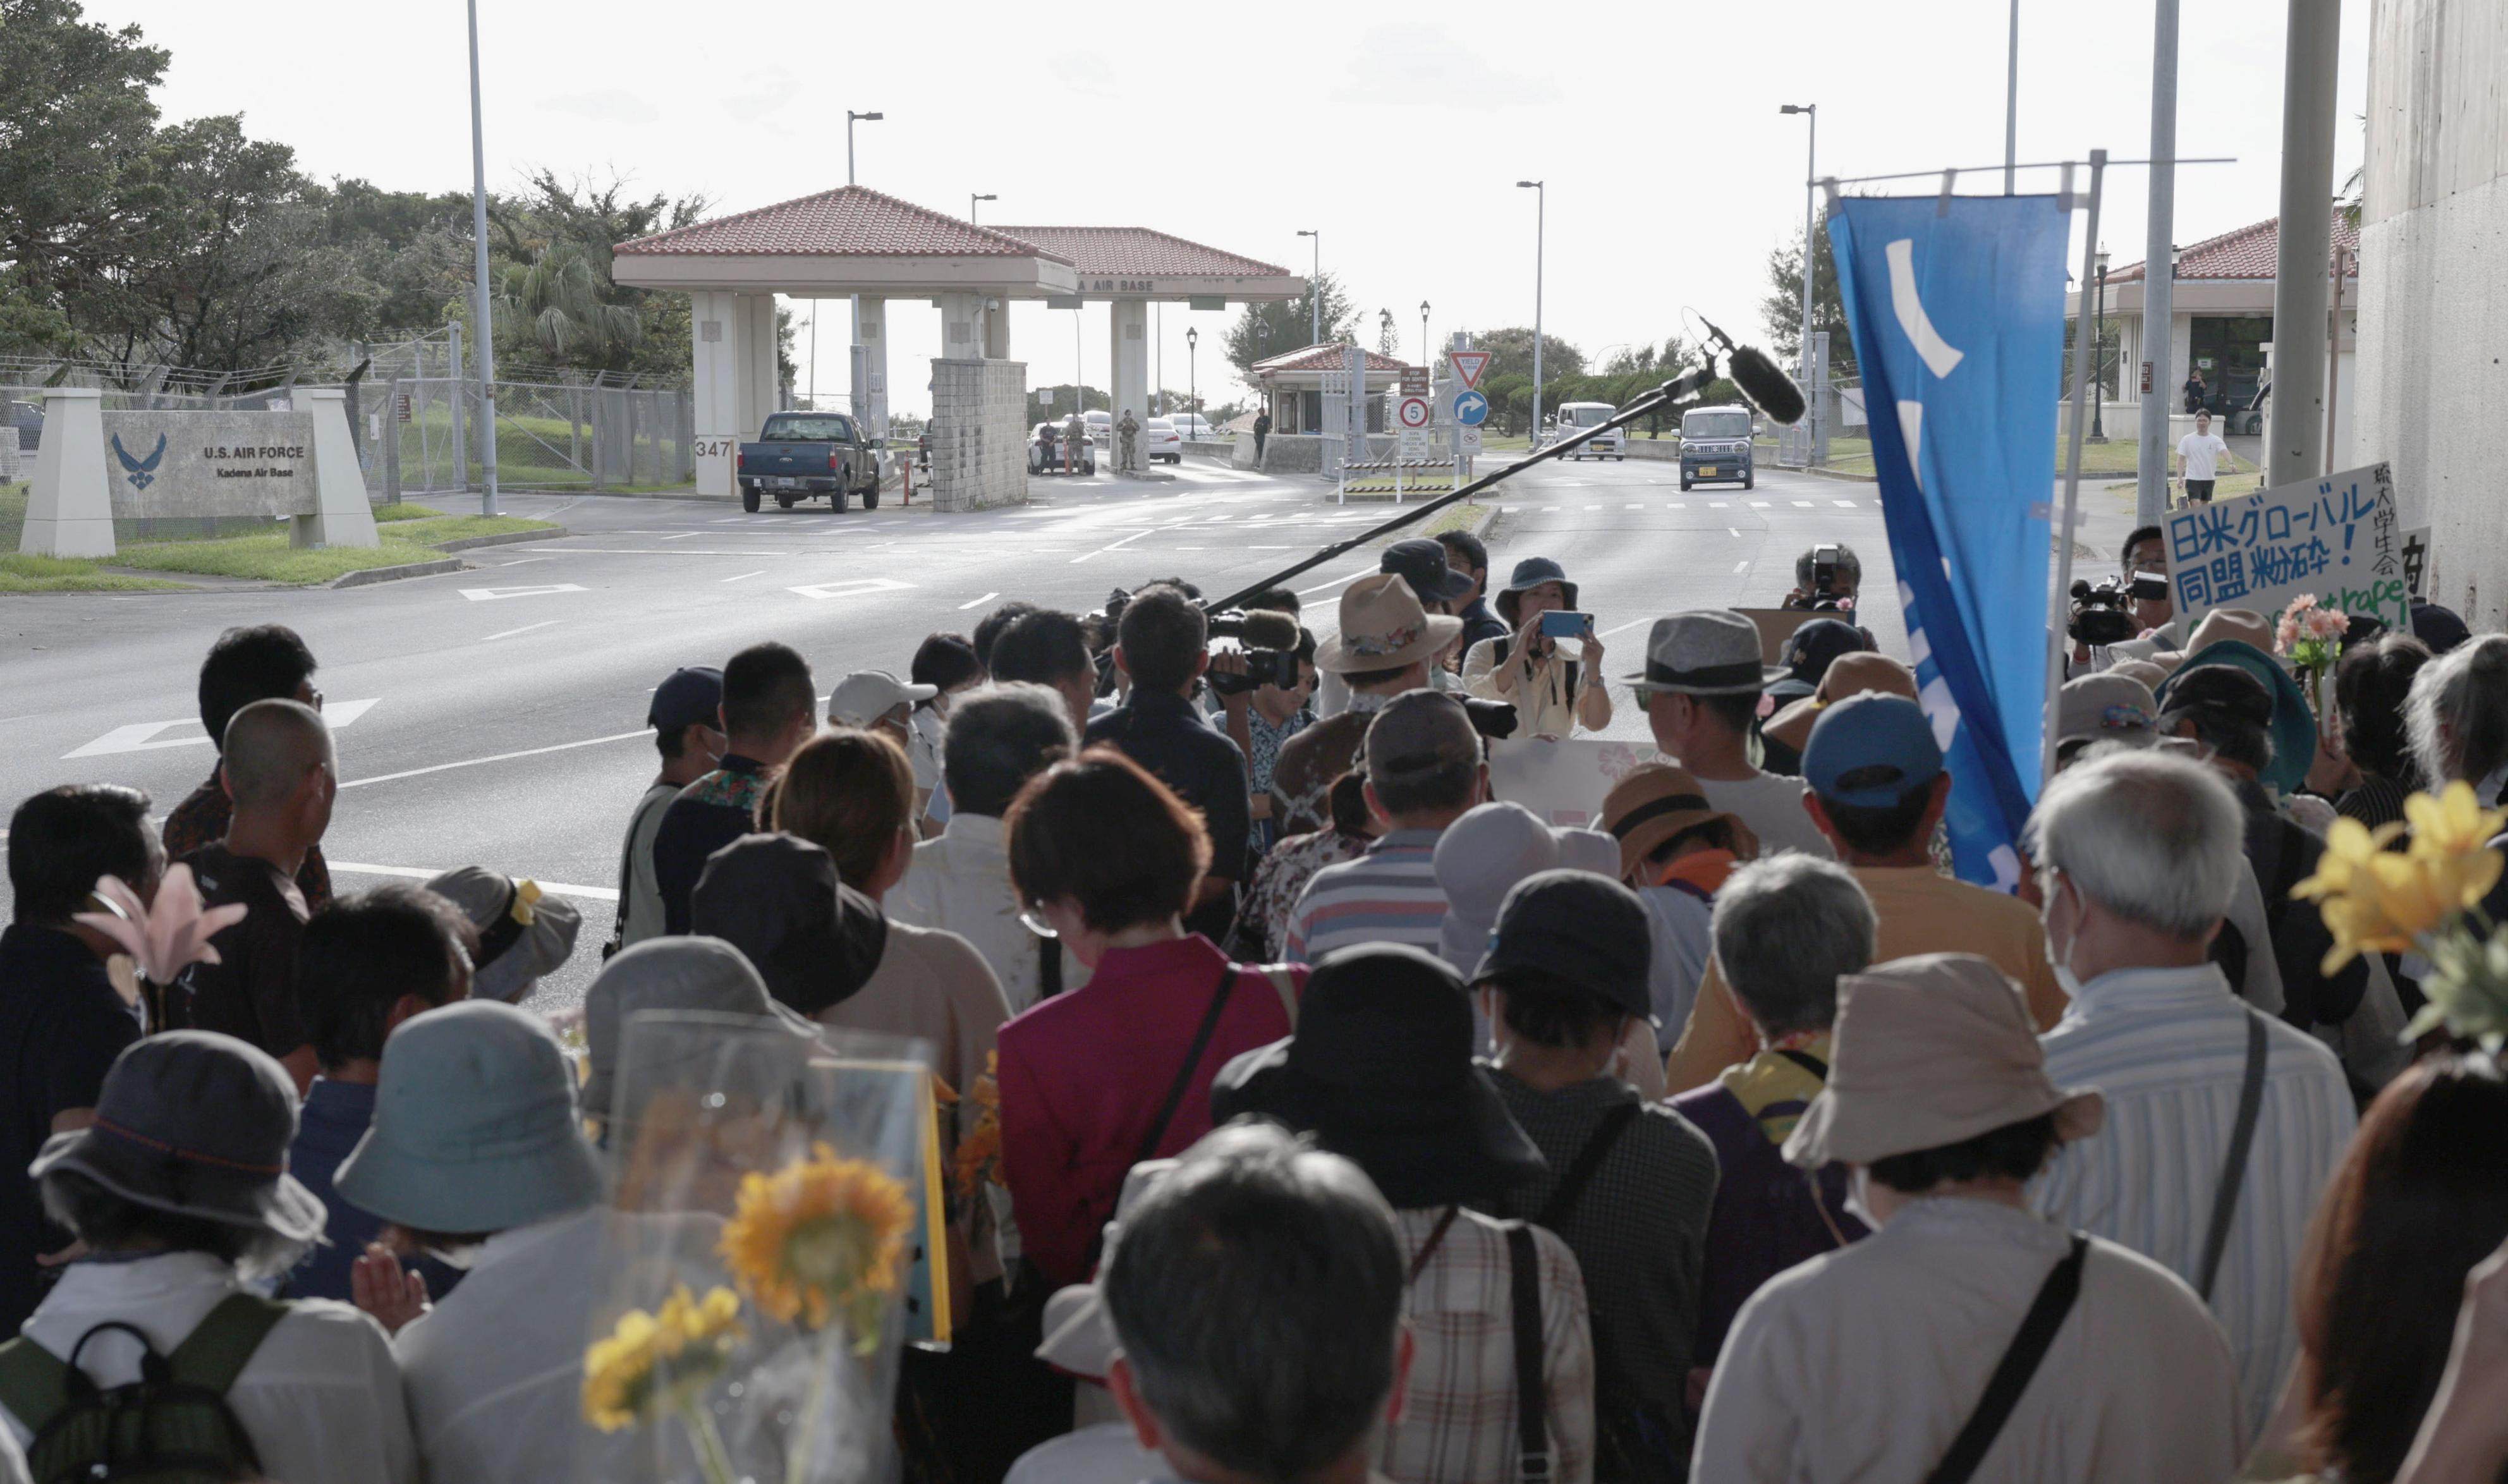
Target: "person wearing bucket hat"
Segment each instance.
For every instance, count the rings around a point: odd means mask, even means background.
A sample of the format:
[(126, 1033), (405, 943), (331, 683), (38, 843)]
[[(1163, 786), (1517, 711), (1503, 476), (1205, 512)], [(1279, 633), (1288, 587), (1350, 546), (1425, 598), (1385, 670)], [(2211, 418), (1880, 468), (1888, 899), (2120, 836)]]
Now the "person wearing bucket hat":
[(472, 994), (515, 1005), (527, 998), (536, 982), (561, 966), (570, 955), (581, 924), (581, 911), (566, 899), (545, 893), (536, 881), (508, 876), (485, 867), (468, 866), (441, 873), (427, 881), (425, 888), (453, 903), (473, 927), (478, 939), (473, 960)]
[[(2247, 639), (2226, 639), (2195, 646), (2155, 692), (2161, 711), (2174, 709), (2171, 698), (2197, 671), (2218, 666), (2236, 669), (2256, 681), (2268, 694), (2268, 708), (2265, 720), (2270, 755), (2255, 768), (2260, 781), (2276, 795), (2289, 795), (2303, 784), (2317, 752), (2316, 723), (2306, 695), (2294, 677), (2272, 656), (2269, 637), (2261, 646)], [(2196, 631), (2199, 640), (2230, 611), (2215, 611)]]
[[(1804, 1169), (1847, 1164), (1877, 1229), (1872, 1236), (1778, 1275), (1742, 1309), (1708, 1390), (1693, 1468), (1700, 1479), (1995, 1478), (2057, 1483), (2126, 1479), (2191, 1484), (2227, 1478), (2236, 1469), (2241, 1436), (2230, 1351), (2199, 1301), (2169, 1274), (2121, 1245), (2069, 1232), (2030, 1211), (2026, 1184), (2057, 1149), (2098, 1132), (2103, 1109), (2099, 1092), (2055, 1084), (2016, 990), (1991, 963), (1966, 954), (1934, 954), (1886, 963), (1840, 979), (1830, 1075), (1785, 1143), (1786, 1158)], [(2014, 1369), (2020, 1384), (1988, 1402), (1989, 1381)]]
[(1335, 780), (1360, 766), (1363, 745), (1374, 715), (1402, 694), (1431, 686), (1432, 659), (1460, 634), (1461, 620), (1429, 614), (1397, 576), (1385, 575), (1362, 577), (1345, 587), (1339, 606), (1337, 635), (1318, 644), (1314, 662), (1326, 681), (1317, 693), (1316, 710), (1322, 719), (1282, 742), (1272, 776), (1272, 814), (1284, 835), (1322, 829), (1328, 821), (1327, 796)]
[[(54, 1357), (71, 1357), (101, 1388), (139, 1381), (146, 1352), (165, 1358), (193, 1333), (219, 1325), (220, 1344), (245, 1355), (220, 1397), (250, 1442), (260, 1476), (305, 1484), (410, 1484), (421, 1475), (392, 1350), (381, 1327), (345, 1304), (312, 1299), (273, 1305), (246, 1286), (283, 1274), (323, 1230), (323, 1205), (285, 1169), (297, 1119), (294, 1080), (276, 1058), (240, 1040), (211, 1031), (173, 1031), (148, 1037), (126, 1049), (106, 1077), (90, 1127), (53, 1137), (30, 1169), (48, 1211), (86, 1245), (90, 1258), (69, 1265), (23, 1327), (18, 1342)], [(19, 1411), (25, 1392), (0, 1390), (7, 1425), (21, 1442), (48, 1419)], [(240, 1334), (237, 1321), (247, 1313), (261, 1321)], [(0, 1370), (19, 1371), (14, 1354)]]
[[(509, 1484), (572, 1477), (580, 1423), (581, 1356), (595, 1308), (608, 1299), (611, 1275), (593, 1258), (605, 1250), (603, 1182), (598, 1160), (577, 1120), (573, 1072), (555, 1035), (541, 1019), (497, 1001), (471, 1000), (410, 1021), (386, 1045), (374, 1124), (336, 1176), (341, 1195), (387, 1221), (405, 1244), (424, 1250), (465, 1250), (468, 1274), (456, 1291), (399, 1325), (393, 1347), (402, 1368), (414, 1432), (430, 1477)], [(400, 1287), (393, 1256), (379, 1245), (358, 1265), (361, 1307), (392, 1310), (373, 1297)]]
[(1494, 606), (1512, 633), (1478, 642), (1464, 654), (1462, 684), (1472, 694), (1517, 706), (1521, 734), (1566, 738), (1580, 726), (1596, 732), (1608, 726), (1613, 712), (1603, 671), (1606, 653), (1588, 617), (1578, 637), (1579, 655), (1571, 660), (1561, 652), (1557, 641), (1542, 633), (1543, 614), (1575, 611), (1578, 591), (1556, 561), (1540, 556), (1519, 561), (1507, 587), (1499, 592)]
[(1714, 898), (1737, 864), (1757, 855), (1757, 839), (1735, 816), (1710, 807), (1697, 779), (1674, 763), (1644, 763), (1625, 773), (1604, 798), (1600, 823), (1618, 844), (1617, 878), (1636, 891), (1649, 917), (1651, 943), (1649, 980), (1652, 1014), (1649, 1033), (1661, 1056), (1669, 1053), (1689, 1020), (1712, 954), (1710, 920)]
[(1793, 849), (1827, 858), (1831, 849), (1803, 811), (1801, 786), (1793, 780), (1766, 772), (1752, 761), (1748, 745), (1764, 688), (1790, 674), (1783, 667), (1763, 664), (1759, 631), (1747, 616), (1727, 609), (1686, 612), (1656, 620), (1649, 634), (1646, 668), (1624, 678), (1641, 699), (1659, 751), (1686, 766), (1715, 809), (1738, 816), (1767, 850)]
[[(1510, 1115), (1490, 1072), (1473, 1061), (1471, 1018), (1460, 974), (1422, 949), (1388, 943), (1348, 948), (1325, 958), (1309, 979), (1297, 1028), (1289, 1038), (1230, 1060), (1212, 1085), (1210, 1108), (1216, 1124), (1250, 1114), (1312, 1135), (1318, 1146), (1355, 1162), (1394, 1208), (1410, 1280), (1404, 1305), (1420, 1347), (1409, 1402), (1383, 1442), (1376, 1468), (1391, 1479), (1456, 1484), (1477, 1477), (1469, 1461), (1514, 1459), (1518, 1450), (1513, 1288), (1507, 1225), (1481, 1212), (1502, 1207), (1512, 1191), (1549, 1171), (1541, 1152)], [(1591, 1480), (1594, 1458), (1593, 1357), (1586, 1293), (1573, 1254), (1559, 1236), (1533, 1226), (1536, 1251), (1544, 1382), (1554, 1480)]]
[(781, 834), (745, 835), (712, 855), (691, 902), (690, 932), (728, 942), (749, 957), (778, 1002), (804, 1016), (818, 1016), (857, 992), (875, 970), (886, 947), (886, 920), (874, 901), (840, 881), (832, 858), (818, 844)]
[(584, 1020), (587, 1069), (579, 1095), (582, 1114), (602, 1125), (604, 1144), (614, 1143), (614, 1131), (633, 1122), (631, 1109), (621, 1104), (620, 1057), (626, 1025), (633, 1017), (649, 1012), (689, 1012), (740, 1016), (772, 1021), (806, 1039), (817, 1035), (816, 1024), (773, 999), (762, 977), (738, 947), (719, 938), (690, 936), (653, 940), (618, 954), (596, 976), (585, 996)]
[(2157, 738), (2158, 703), (2149, 686), (2137, 679), (2110, 671), (2082, 676), (2065, 683), (2059, 693), (2056, 716), (2058, 769), (2068, 764), (2084, 749), (2104, 742), (2134, 748), (2149, 747)]
[(1527, 877), (1508, 896), (1471, 983), (1494, 1033), (1495, 1055), (1489, 1076), (1511, 1114), (1544, 1155), (1549, 1170), (1513, 1191), (1498, 1210), (1555, 1231), (1574, 1252), (1587, 1289), (1596, 1361), (1597, 1428), (1620, 1453), (1653, 1460), (1639, 1478), (1677, 1476), (1688, 1440), (1683, 1396), (1698, 1317), (1704, 1239), (1717, 1183), (1716, 1158), (1706, 1136), (1679, 1113), (1624, 1081), (1612, 1068), (1629, 1030), (1650, 1020), (1648, 917), (1633, 891), (1602, 874), (1556, 869)]

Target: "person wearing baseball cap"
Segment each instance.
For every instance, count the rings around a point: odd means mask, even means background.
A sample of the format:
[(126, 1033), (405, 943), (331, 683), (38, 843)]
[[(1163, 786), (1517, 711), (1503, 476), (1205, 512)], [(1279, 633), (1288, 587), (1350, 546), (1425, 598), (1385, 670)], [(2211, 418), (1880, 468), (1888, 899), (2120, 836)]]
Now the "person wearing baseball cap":
[[(1464, 626), (1459, 618), (1430, 613), (1400, 576), (1383, 573), (1361, 577), (1346, 586), (1339, 603), (1337, 633), (1318, 644), (1314, 663), (1326, 682), (1318, 690), (1317, 713), (1322, 719), (1283, 742), (1272, 771), (1273, 817), (1285, 835), (1319, 830), (1329, 825), (1328, 795), (1334, 781), (1360, 765), (1360, 751), (1375, 714), (1405, 692), (1430, 686), (1434, 657), (1455, 642)], [(1330, 692), (1340, 686), (1340, 704), (1331, 704)]]
[(1829, 1076), (1783, 1146), (1788, 1161), (1806, 1170), (1846, 1164), (1875, 1234), (1773, 1278), (1742, 1310), (1714, 1373), (1701, 1421), (1693, 1475), (1706, 1480), (1771, 1477), (1766, 1460), (1785, 1459), (1787, 1479), (2026, 1479), (2038, 1484), (2122, 1480), (2205, 1484), (2235, 1472), (2242, 1432), (2230, 1347), (2200, 1301), (2166, 1270), (2109, 1241), (2068, 1232), (2032, 1211), (2026, 1187), (2061, 1146), (2098, 1133), (2105, 1108), (2098, 1090), (2056, 1086), (2020, 997), (1994, 965), (1968, 954), (1934, 954), (1892, 961), (1841, 978)]
[(718, 667), (694, 666), (676, 669), (653, 690), (645, 723), (653, 729), (662, 767), (631, 812), (619, 866), (618, 907), (610, 938), (602, 952), (605, 960), (622, 948), (664, 933), (664, 908), (654, 872), (653, 843), (666, 808), (683, 788), (714, 769), (728, 743), (720, 729), (721, 673)]
[(886, 730), (904, 747), (912, 706), (938, 694), (938, 686), (904, 683), (886, 671), (862, 671), (849, 674), (840, 681), (830, 697), (828, 717), (830, 725)]
[(1801, 785), (1791, 779), (1763, 771), (1750, 757), (1749, 743), (1765, 688), (1789, 677), (1789, 669), (1763, 663), (1759, 629), (1746, 616), (1728, 609), (1680, 612), (1655, 621), (1649, 634), (1645, 669), (1623, 677), (1644, 708), (1658, 750), (1686, 767), (1715, 810), (1739, 816), (1767, 850), (1794, 849), (1821, 856), (1830, 855), (1830, 846), (1803, 813)]
[[(1943, 876), (1934, 864), (1932, 848), (1952, 786), (1932, 723), (1915, 700), (1865, 692), (1827, 706), (1814, 724), (1803, 755), (1808, 815), (1868, 895), (1878, 919), (1878, 960), (1918, 953), (1955, 951), (1981, 955), (2021, 985), (2040, 1028), (2051, 1028), (2068, 1001), (2045, 951), (2044, 927), (2034, 909), (2020, 899)], [(1704, 1085), (1726, 1066), (1749, 1058), (1756, 1049), (1754, 1036), (1712, 967), (1687, 1031), (1674, 1053), (1667, 1080), (1677, 1094)]]
[(1641, 1094), (1613, 1071), (1628, 1029), (1651, 1020), (1649, 919), (1633, 890), (1605, 876), (1568, 868), (1530, 875), (1508, 897), (1471, 983), (1494, 1033), (1495, 1055), (1489, 1078), (1516, 1122), (1541, 1151), (1549, 1169), (1510, 1192), (1505, 1211), (1557, 1233), (1574, 1252), (1584, 1279), (1594, 1332), (1598, 1429), (1662, 1449), (1665, 1476), (1688, 1454), (1684, 1392), (1697, 1318), (1704, 1239), (1716, 1187), (1716, 1160), (1706, 1135), (1671, 1107)]

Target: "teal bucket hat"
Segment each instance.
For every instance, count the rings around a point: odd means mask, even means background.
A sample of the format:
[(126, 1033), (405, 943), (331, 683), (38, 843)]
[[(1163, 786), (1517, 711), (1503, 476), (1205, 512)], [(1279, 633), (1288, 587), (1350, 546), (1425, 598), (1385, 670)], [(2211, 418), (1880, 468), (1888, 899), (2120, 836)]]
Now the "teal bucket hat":
[(2316, 745), (2316, 723), (2305, 696), (2295, 678), (2272, 656), (2243, 641), (2228, 640), (2212, 643), (2189, 655), (2156, 692), (2162, 713), (2169, 709), (2171, 693), (2186, 676), (2207, 665), (2228, 665), (2245, 671), (2265, 686), (2274, 700), (2269, 729), (2274, 755), (2270, 765), (2259, 774), (2259, 781), (2276, 795), (2287, 795), (2301, 787), (2313, 761)]
[(577, 1124), (572, 1071), (553, 1032), (540, 1018), (499, 1002), (470, 999), (412, 1019), (390, 1036), (385, 1048), (373, 1122), (335, 1175), (335, 1190), (350, 1204), (406, 1228), (444, 1234), (497, 1233), (585, 1209), (603, 1197), (597, 1156)]

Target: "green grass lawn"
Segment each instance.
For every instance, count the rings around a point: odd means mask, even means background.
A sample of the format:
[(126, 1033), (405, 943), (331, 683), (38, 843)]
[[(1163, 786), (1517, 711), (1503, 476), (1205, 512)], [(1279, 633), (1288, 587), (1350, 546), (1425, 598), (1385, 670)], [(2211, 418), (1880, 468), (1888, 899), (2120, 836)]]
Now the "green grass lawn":
[[(2105, 480), (2133, 476), (2138, 472), (2139, 444), (2130, 440), (2113, 439), (2103, 444), (2083, 443), (2081, 468), (2084, 477)], [(1870, 474), (1875, 470), (1869, 438), (1833, 436), (1830, 440), (1830, 459), (1824, 467), (1843, 473)], [(2261, 466), (2231, 455), (2216, 491), (2216, 500), (2252, 494), (2264, 486)], [(2062, 475), (2067, 449), (2059, 439), (2054, 474)], [(1763, 457), (1773, 460), (1774, 442), (1762, 441)]]
[[(381, 544), (375, 547), (294, 548), (284, 522), (273, 522), (260, 531), (191, 538), (118, 541), (118, 554), (108, 562), (13, 555), (0, 557), (0, 593), (159, 590), (183, 587), (183, 583), (103, 571), (108, 566), (297, 584), (322, 583), (350, 573), (439, 560), (445, 555), (436, 543), (457, 539), (560, 529), (551, 523), (511, 516), (487, 517), (453, 515), (423, 505), (404, 503), (376, 510)], [(14, 546), (24, 513), (25, 486), (0, 487), (0, 534)]]
[(83, 591), (123, 592), (178, 589), (185, 584), (166, 580), (100, 572), (92, 561), (14, 554), (0, 555), (0, 594), (21, 594)]

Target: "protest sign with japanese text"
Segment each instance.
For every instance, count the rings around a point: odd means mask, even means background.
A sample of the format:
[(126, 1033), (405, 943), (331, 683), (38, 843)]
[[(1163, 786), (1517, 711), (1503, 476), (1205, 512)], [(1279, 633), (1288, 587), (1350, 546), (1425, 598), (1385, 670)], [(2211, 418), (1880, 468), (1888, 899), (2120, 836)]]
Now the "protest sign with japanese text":
[(2379, 464), (2267, 490), (2255, 496), (2171, 511), (2165, 525), (2169, 576), (2176, 612), (2191, 626), (2211, 610), (2231, 607), (2275, 615), (2300, 594), (2314, 594), (2324, 606), (2346, 613), (2371, 614), (2397, 631), (2408, 628), (2406, 566), (2389, 467)]

